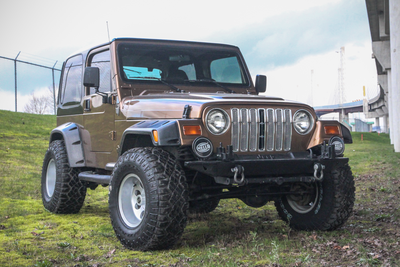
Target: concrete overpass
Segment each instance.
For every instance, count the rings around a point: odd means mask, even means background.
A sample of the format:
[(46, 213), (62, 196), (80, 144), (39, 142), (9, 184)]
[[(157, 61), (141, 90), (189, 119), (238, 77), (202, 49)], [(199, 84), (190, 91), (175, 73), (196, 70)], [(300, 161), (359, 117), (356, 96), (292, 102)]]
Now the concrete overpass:
[(363, 100), (359, 100), (361, 101), (357, 101), (348, 103), (331, 105), (313, 107), (318, 117), (319, 117), (326, 114), (333, 113), (339, 113), (339, 121), (346, 125), (347, 126), (351, 129), (351, 125), (349, 123), (349, 119), (348, 115), (349, 113), (362, 112), (364, 111), (364, 104)]
[(314, 111), (315, 110), (318, 117), (330, 113), (339, 113), (339, 117), (343, 115), (343, 120), (344, 119), (348, 118), (348, 114), (351, 113), (359, 112), (363, 112), (363, 101), (362, 100), (348, 103), (331, 105), (322, 106), (314, 107)]
[(400, 152), (400, 0), (366, 0), (366, 4), (368, 16), (371, 35), (373, 55), (377, 66), (378, 82), (380, 89), (379, 93), (375, 98), (364, 104), (364, 108), (366, 117), (374, 118), (379, 122), (379, 117), (383, 117), (384, 128), (390, 128), (390, 136), (391, 142), (394, 146), (395, 152)]

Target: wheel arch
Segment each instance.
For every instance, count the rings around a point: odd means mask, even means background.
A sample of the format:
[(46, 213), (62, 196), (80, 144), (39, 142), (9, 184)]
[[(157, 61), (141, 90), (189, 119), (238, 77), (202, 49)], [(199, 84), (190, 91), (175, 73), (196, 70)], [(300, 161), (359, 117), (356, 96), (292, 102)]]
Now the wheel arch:
[(65, 148), (67, 152), (69, 167), (85, 167), (85, 159), (82, 141), (80, 133), (80, 126), (74, 123), (66, 123), (59, 126), (52, 130), (50, 137), (49, 143), (50, 143), (56, 140), (64, 140)]
[[(123, 134), (121, 140), (120, 147), (118, 151), (119, 156), (128, 150), (135, 147), (164, 147), (179, 146), (181, 143), (181, 141), (178, 123), (176, 120), (146, 120), (138, 123), (126, 129)], [(158, 139), (154, 135), (154, 131), (157, 131)]]
[(143, 134), (133, 133), (126, 133), (128, 134), (124, 135), (122, 140), (121, 141), (120, 149), (118, 154), (121, 155), (127, 151), (132, 148), (139, 147), (153, 147), (155, 146), (152, 140), (152, 138), (150, 134), (146, 134), (142, 133)]

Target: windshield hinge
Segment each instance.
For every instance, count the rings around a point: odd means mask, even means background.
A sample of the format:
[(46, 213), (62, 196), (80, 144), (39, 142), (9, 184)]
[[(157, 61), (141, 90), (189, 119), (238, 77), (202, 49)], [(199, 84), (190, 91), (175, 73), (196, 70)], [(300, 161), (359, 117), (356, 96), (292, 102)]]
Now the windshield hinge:
[(185, 105), (183, 113), (182, 118), (185, 119), (189, 118), (191, 110), (191, 106), (189, 105)]

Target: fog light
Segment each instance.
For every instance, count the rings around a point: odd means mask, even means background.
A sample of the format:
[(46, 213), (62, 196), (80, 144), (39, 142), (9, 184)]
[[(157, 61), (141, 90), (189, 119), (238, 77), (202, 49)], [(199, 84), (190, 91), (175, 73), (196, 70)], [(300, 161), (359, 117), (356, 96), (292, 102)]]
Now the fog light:
[(197, 156), (201, 158), (206, 158), (210, 156), (212, 154), (213, 150), (213, 146), (211, 142), (208, 138), (203, 137), (199, 137), (195, 139), (192, 144), (192, 149), (196, 156)]
[(335, 136), (329, 140), (329, 145), (334, 145), (335, 154), (338, 156), (342, 156), (344, 152), (345, 148), (344, 142), (341, 137)]

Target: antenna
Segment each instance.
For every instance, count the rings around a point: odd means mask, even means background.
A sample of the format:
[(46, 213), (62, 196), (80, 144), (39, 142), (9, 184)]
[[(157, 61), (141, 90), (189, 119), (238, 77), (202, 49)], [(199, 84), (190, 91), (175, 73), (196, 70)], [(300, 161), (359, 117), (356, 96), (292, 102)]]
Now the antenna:
[(110, 41), (110, 37), (109, 30), (108, 21), (106, 21), (107, 28), (108, 38), (109, 43)]

